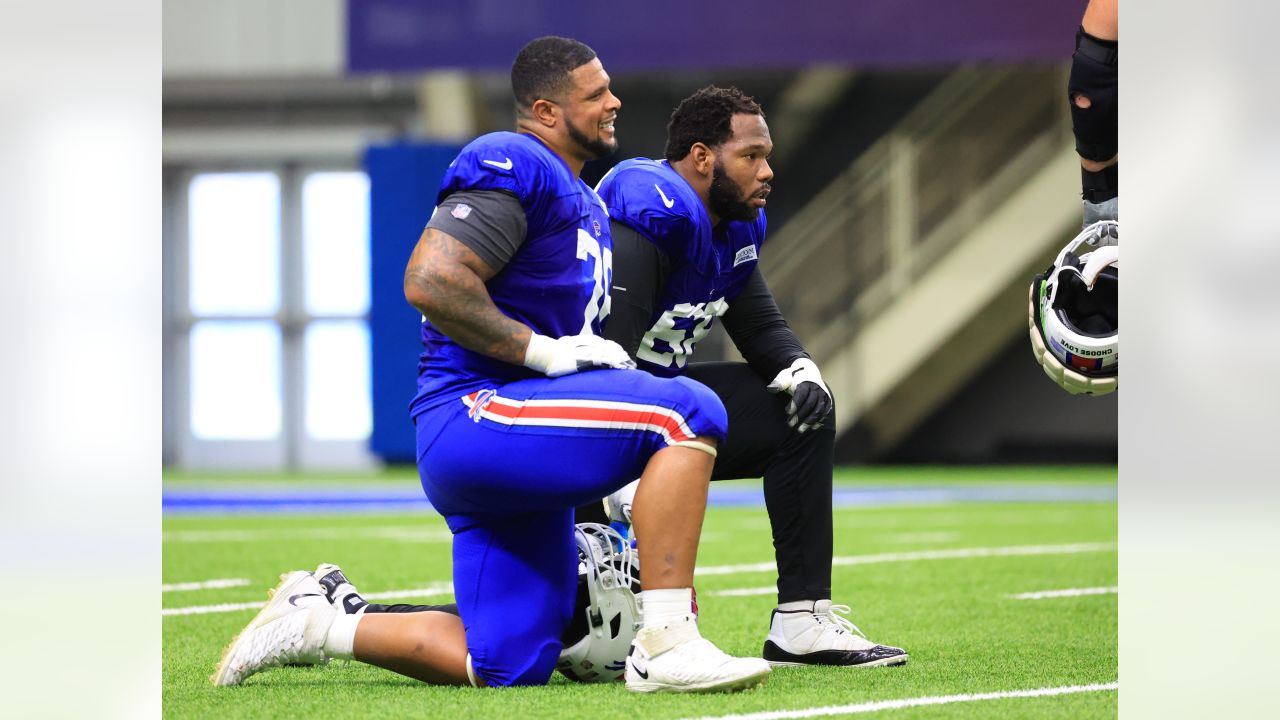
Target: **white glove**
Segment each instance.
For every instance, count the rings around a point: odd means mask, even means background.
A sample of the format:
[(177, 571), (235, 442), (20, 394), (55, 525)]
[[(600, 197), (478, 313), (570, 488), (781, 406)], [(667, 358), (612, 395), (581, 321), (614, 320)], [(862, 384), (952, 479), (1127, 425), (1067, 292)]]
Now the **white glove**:
[(589, 369), (600, 368), (634, 369), (636, 365), (618, 343), (590, 334), (584, 334), (553, 339), (533, 332), (525, 353), (524, 365), (553, 378)]
[(766, 388), (771, 392), (785, 391), (793, 397), (786, 409), (789, 417), (788, 426), (797, 428), (800, 433), (821, 426), (834, 405), (830, 391), (824, 381), (816, 364), (810, 358), (802, 357), (796, 359), (789, 368), (782, 370)]

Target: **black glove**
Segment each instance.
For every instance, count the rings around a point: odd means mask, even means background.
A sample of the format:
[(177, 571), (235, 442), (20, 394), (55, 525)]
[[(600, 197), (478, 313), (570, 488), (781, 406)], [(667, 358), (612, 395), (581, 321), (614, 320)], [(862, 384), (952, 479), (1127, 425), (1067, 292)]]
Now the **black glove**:
[(816, 364), (806, 356), (795, 360), (789, 368), (782, 370), (766, 388), (771, 392), (785, 391), (793, 398), (787, 407), (788, 426), (797, 428), (798, 433), (820, 427), (834, 405), (830, 391), (826, 385)]

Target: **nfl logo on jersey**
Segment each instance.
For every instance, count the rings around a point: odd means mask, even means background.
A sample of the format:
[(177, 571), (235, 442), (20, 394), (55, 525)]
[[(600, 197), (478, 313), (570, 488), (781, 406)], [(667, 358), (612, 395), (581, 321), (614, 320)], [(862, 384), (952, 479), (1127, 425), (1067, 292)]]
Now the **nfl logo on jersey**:
[(452, 216), (459, 220), (465, 220), (469, 215), (472, 209), (469, 205), (459, 203), (451, 212)]

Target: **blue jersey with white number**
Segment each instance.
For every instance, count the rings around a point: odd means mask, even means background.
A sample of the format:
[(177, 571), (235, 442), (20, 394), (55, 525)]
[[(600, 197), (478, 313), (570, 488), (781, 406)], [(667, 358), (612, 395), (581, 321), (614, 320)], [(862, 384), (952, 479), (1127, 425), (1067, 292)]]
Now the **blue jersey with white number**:
[[(606, 209), (597, 194), (570, 170), (564, 162), (531, 134), (500, 132), (482, 136), (465, 147), (446, 171), (436, 203), (457, 191), (503, 191), (517, 198), (525, 211), (527, 236), (507, 265), (485, 284), (489, 295), (502, 313), (531, 327), (535, 332), (553, 338), (584, 333), (600, 334), (602, 320), (608, 313), (612, 247)], [(411, 405), (412, 415), (480, 389), (532, 377), (541, 377), (540, 373), (463, 348), (424, 319), (421, 325), (423, 348), (419, 361), (418, 392)]]
[(762, 210), (754, 221), (722, 221), (713, 228), (708, 213), (694, 190), (667, 162), (638, 158), (621, 162), (602, 179), (597, 189), (612, 219), (629, 226), (653, 242), (670, 260), (670, 273), (635, 357), (640, 368), (669, 377), (683, 372), (697, 342), (710, 332), (716, 317), (722, 316), (743, 288), (755, 268), (768, 223)]

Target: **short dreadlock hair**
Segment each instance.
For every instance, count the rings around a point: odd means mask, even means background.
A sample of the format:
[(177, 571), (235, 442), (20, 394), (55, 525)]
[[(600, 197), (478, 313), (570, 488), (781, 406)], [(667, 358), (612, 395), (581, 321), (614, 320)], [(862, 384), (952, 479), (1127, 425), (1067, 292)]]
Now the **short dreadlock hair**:
[(715, 147), (727, 141), (732, 135), (732, 117), (736, 114), (744, 114), (764, 116), (763, 110), (755, 100), (734, 87), (725, 88), (708, 86), (697, 91), (680, 102), (672, 114), (667, 127), (667, 143), (664, 157), (671, 163), (686, 157), (694, 144), (700, 142), (710, 147)]
[(511, 74), (512, 89), (518, 108), (529, 109), (539, 98), (558, 99), (571, 88), (570, 72), (596, 58), (596, 53), (592, 48), (576, 40), (555, 36), (544, 36), (531, 41), (522, 48), (512, 65)]

